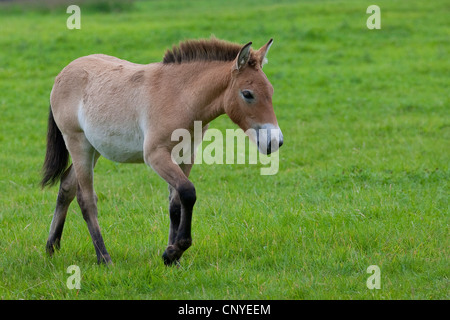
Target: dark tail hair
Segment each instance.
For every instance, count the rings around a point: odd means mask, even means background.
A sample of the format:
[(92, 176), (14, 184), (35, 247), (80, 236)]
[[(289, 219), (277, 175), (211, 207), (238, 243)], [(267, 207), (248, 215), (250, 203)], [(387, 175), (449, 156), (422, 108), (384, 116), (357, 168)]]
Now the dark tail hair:
[(60, 177), (64, 172), (67, 167), (69, 159), (69, 154), (67, 149), (61, 132), (57, 126), (54, 120), (53, 114), (50, 106), (48, 121), (47, 144), (46, 154), (44, 164), (42, 170), (43, 178), (40, 184), (42, 188), (54, 185)]

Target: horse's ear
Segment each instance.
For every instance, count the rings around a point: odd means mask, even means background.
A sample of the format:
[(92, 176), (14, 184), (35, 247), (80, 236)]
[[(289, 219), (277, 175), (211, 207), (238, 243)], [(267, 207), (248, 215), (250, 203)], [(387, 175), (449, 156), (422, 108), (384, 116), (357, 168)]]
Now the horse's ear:
[(250, 56), (250, 50), (252, 42), (250, 42), (248, 43), (242, 47), (237, 56), (235, 60), (235, 70), (239, 70), (244, 66), (246, 65), (249, 60)]
[(261, 66), (262, 67), (266, 62), (267, 64), (267, 60), (266, 56), (273, 42), (273, 39), (270, 39), (264, 46), (260, 48), (257, 52), (258, 59)]

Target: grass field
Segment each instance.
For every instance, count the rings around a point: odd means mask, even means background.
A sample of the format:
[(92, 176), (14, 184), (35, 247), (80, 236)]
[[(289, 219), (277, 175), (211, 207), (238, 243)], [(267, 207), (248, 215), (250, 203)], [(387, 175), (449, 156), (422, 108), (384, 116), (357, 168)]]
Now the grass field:
[[(81, 7), (81, 30), (67, 30), (66, 6), (32, 10), (0, 6), (0, 299), (449, 299), (449, 215), (448, 200), (450, 121), (449, 114), (450, 34), (448, 1), (376, 1), (381, 10), (381, 30), (369, 30), (366, 26), (368, 1), (279, 1), (257, 0), (203, 1), (138, 1), (128, 8)], [(107, 267), (98, 266), (90, 237), (76, 201), (70, 207), (59, 252), (51, 258), (44, 252), (58, 188), (41, 190), (38, 186), (44, 156), (49, 94), (55, 77), (64, 66), (77, 57), (93, 53), (105, 53), (138, 63), (160, 62), (165, 50), (181, 40), (192, 38), (207, 38), (211, 35), (242, 44), (252, 40), (257, 49), (273, 37), (274, 41), (264, 70), (275, 89), (274, 106), (284, 137), (279, 172), (272, 176), (260, 176), (261, 165), (196, 165), (190, 174), (198, 195), (193, 218), (193, 246), (184, 254), (179, 268), (165, 268), (161, 257), (167, 241), (169, 222), (166, 183), (144, 165), (121, 165), (101, 158), (96, 168), (95, 186), (99, 199), (99, 219), (106, 245), (115, 265)], [(81, 290), (70, 290), (66, 285), (69, 265), (79, 265), (81, 273)], [(369, 265), (380, 266), (381, 289), (369, 290), (366, 285)], [(237, 128), (225, 115), (212, 122), (211, 128)]]

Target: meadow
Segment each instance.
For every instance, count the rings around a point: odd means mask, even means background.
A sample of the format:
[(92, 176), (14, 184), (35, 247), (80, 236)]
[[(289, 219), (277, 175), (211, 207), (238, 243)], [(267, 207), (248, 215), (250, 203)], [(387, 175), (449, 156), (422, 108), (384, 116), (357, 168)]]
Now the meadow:
[[(130, 1), (128, 6), (81, 6), (81, 30), (68, 30), (66, 6), (35, 7), (0, 6), (0, 299), (449, 299), (449, 215), (448, 200), (450, 121), (449, 114), (450, 34), (448, 1), (376, 1), (381, 10), (381, 30), (369, 30), (366, 25), (368, 1), (300, 1), (282, 0), (178, 1)], [(179, 267), (166, 267), (161, 258), (167, 242), (169, 222), (167, 184), (145, 165), (116, 164), (101, 157), (96, 167), (95, 186), (98, 197), (99, 219), (106, 245), (115, 265), (98, 266), (92, 242), (76, 201), (70, 207), (59, 251), (51, 258), (46, 255), (45, 245), (57, 195), (57, 187), (41, 190), (38, 184), (45, 151), (49, 96), (55, 76), (71, 61), (84, 55), (100, 52), (143, 64), (160, 61), (166, 49), (182, 40), (193, 38), (207, 38), (211, 36), (243, 44), (252, 41), (256, 49), (274, 37), (264, 70), (275, 89), (274, 106), (284, 137), (278, 173), (270, 176), (260, 176), (261, 165), (240, 164), (194, 165), (190, 178), (196, 186), (197, 198), (193, 216), (193, 245), (183, 256)], [(78, 265), (81, 272), (81, 289), (69, 289), (67, 267)], [(370, 290), (366, 285), (370, 265), (379, 265), (381, 288)], [(211, 122), (211, 127), (223, 130), (237, 128), (225, 115)]]

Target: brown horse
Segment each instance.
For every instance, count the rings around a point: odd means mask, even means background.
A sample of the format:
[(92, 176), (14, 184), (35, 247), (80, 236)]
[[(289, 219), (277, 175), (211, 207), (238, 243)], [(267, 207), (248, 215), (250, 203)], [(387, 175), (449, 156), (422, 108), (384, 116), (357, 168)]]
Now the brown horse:
[[(243, 46), (215, 39), (186, 41), (167, 51), (162, 62), (145, 65), (136, 64), (107, 55), (96, 54), (78, 58), (65, 67), (56, 78), (50, 98), (46, 157), (43, 168), (42, 187), (55, 184), (60, 178), (60, 187), (46, 248), (51, 256), (59, 247), (67, 211), (72, 200), (76, 197), (89, 230), (96, 251), (98, 262), (110, 263), (111, 259), (105, 247), (97, 218), (97, 199), (93, 185), (93, 169), (100, 155), (113, 161), (124, 163), (146, 163), (168, 183), (170, 192), (169, 201), (170, 223), (169, 240), (163, 258), (166, 265), (176, 263), (191, 244), (191, 220), (196, 194), (194, 186), (188, 178), (192, 164), (177, 164), (171, 156), (171, 150), (177, 142), (170, 139), (174, 130), (181, 128), (193, 131), (194, 121), (202, 121), (204, 134), (210, 121), (225, 113), (242, 129), (271, 129), (262, 140), (258, 134), (256, 140), (260, 151), (269, 154), (281, 146), (283, 139), (272, 106), (273, 87), (261, 69), (273, 39), (258, 50), (251, 49), (251, 42)], [(72, 163), (67, 169), (70, 154)]]

